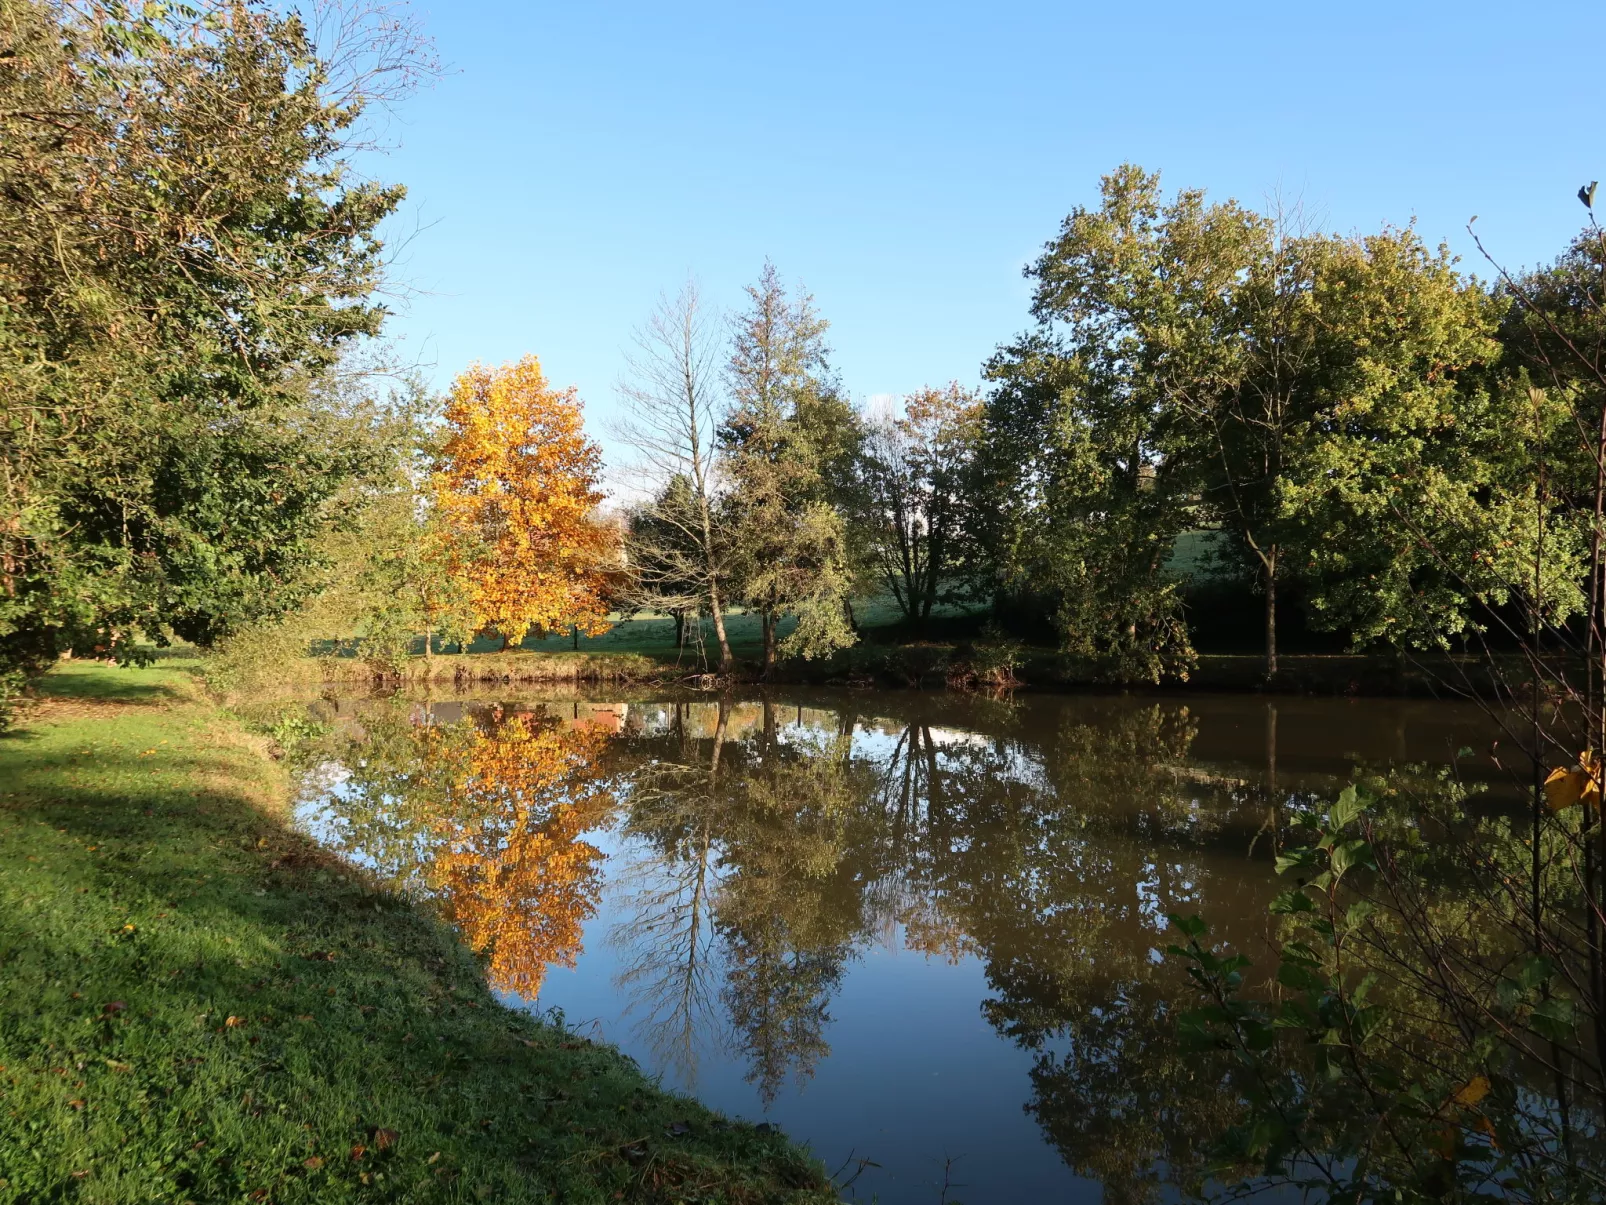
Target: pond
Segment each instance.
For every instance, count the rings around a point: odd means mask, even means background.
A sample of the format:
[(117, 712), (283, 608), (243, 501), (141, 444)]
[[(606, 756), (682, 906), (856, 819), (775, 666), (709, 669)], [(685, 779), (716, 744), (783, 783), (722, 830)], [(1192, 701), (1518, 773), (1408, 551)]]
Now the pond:
[(730, 696), (659, 694), (440, 699), (327, 697), (310, 705), (321, 729), (305, 756), (300, 821), (320, 840), (440, 908), (485, 960), (494, 988), (518, 1008), (558, 1011), (572, 1028), (620, 1046), (652, 1074), (730, 1114), (775, 1124), (813, 1149), (856, 1199), (903, 1203), (1168, 1200), (1198, 1169), (1228, 1106), (1216, 1076), (1176, 1048), (1175, 1012), (1193, 1003), (1182, 971), (1165, 957), (1169, 913), (1204, 915), (1216, 933), (1268, 964), (1274, 852), (1292, 816), (1327, 800), (1356, 773), (1391, 767), (1432, 786), (1456, 779), (1497, 799), (1512, 787), (1489, 755), (1493, 725), (1473, 706), (1427, 701), (1143, 695), (987, 698), (938, 693), (806, 691)]

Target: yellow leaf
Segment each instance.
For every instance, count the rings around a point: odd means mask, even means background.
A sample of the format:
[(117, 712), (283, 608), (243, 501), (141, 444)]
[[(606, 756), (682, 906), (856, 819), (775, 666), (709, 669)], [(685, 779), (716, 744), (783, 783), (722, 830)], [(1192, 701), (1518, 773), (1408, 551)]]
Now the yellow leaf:
[(1467, 1108), (1475, 1106), (1490, 1092), (1490, 1082), (1485, 1076), (1479, 1075), (1474, 1077), (1454, 1094), (1454, 1102)]
[(1579, 763), (1572, 767), (1554, 769), (1546, 778), (1544, 787), (1547, 803), (1552, 811), (1561, 811), (1582, 804), (1599, 805), (1601, 798), (1599, 777), (1600, 767), (1591, 751), (1587, 750), (1580, 754)]

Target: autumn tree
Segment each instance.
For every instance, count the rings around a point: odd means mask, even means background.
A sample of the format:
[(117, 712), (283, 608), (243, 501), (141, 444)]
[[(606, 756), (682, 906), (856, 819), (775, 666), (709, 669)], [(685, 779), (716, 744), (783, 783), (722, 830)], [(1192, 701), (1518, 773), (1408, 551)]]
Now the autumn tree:
[(786, 615), (797, 620), (783, 650), (809, 658), (852, 644), (855, 637), (847, 618), (847, 599), (852, 580), (845, 519), (832, 494), (843, 467), (852, 462), (860, 439), (856, 416), (830, 377), (824, 336), (827, 326), (808, 295), (790, 296), (773, 265), (766, 263), (758, 283), (747, 288), (748, 306), (733, 322), (731, 354), (725, 371), (732, 402), (719, 428), (722, 466), (728, 487), (725, 502), (741, 596), (760, 616), (764, 675), (772, 674), (779, 649), (777, 626)]
[(494, 369), (475, 365), (455, 380), (443, 415), (449, 430), (429, 492), (448, 546), (446, 554), (452, 573), (467, 593), (477, 628), (499, 632), (505, 646), (521, 642), (531, 630), (547, 633), (575, 627), (593, 634), (608, 628), (605, 592), (617, 553), (613, 531), (594, 514), (603, 497), (597, 483), (601, 468), (600, 448), (583, 434), (581, 404), (575, 390), (551, 387), (534, 356)]
[(934, 605), (959, 584), (956, 580), (964, 571), (974, 572), (976, 559), (967, 546), (973, 533), (970, 482), (983, 411), (981, 400), (955, 383), (943, 389), (923, 388), (904, 399), (902, 414), (889, 414), (870, 420), (865, 447), (865, 531), (876, 572), (893, 596), (914, 633), (922, 636)]

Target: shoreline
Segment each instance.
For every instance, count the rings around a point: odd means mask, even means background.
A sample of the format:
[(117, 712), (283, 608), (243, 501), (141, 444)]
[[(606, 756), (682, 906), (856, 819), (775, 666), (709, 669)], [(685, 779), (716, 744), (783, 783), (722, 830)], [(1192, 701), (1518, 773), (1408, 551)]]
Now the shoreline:
[(738, 686), (819, 686), (855, 689), (918, 689), (990, 694), (1013, 689), (1050, 693), (1249, 693), (1279, 696), (1466, 698), (1477, 692), (1508, 690), (1512, 681), (1526, 681), (1527, 665), (1519, 658), (1434, 655), (1415, 659), (1363, 654), (1294, 654), (1281, 657), (1277, 678), (1266, 681), (1263, 658), (1256, 654), (1202, 654), (1186, 681), (1170, 678), (1157, 683), (1105, 681), (1043, 649), (1023, 650), (1007, 681), (988, 676), (964, 645), (865, 643), (827, 660), (783, 662), (767, 682), (754, 662), (739, 658), (736, 672), (724, 676), (646, 653), (519, 651), (414, 655), (399, 669), (375, 666), (356, 657), (306, 657), (277, 680), (310, 687), (331, 683), (359, 683), (380, 690), (436, 685), (465, 689), (491, 685), (686, 686), (708, 690)]
[(202, 693), (191, 666), (171, 662), (144, 670), (75, 661), (53, 670), (0, 745), (0, 952), (8, 982), (0, 1011), (0, 1196), (27, 1201), (80, 1193), (96, 1199), (307, 1201), (628, 1199), (811, 1203), (837, 1200), (818, 1161), (779, 1135), (721, 1117), (692, 1100), (663, 1091), (622, 1053), (496, 1001), (472, 952), (426, 910), (379, 888), (290, 828), (288, 778), (263, 739)]

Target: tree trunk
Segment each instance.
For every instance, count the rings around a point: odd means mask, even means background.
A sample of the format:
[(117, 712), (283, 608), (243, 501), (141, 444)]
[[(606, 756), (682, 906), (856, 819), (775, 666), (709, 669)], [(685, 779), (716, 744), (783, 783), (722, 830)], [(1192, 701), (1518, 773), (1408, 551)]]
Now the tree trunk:
[(577, 625), (572, 625), (572, 639), (574, 652), (579, 650), (579, 640), (580, 636)]
[(719, 669), (721, 674), (729, 674), (734, 666), (725, 627), (722, 607), (719, 596), (717, 584), (711, 584), (709, 592), (711, 613), (720, 655)]
[(1266, 678), (1268, 682), (1272, 681), (1278, 673), (1276, 634), (1276, 568), (1277, 560), (1276, 549), (1273, 548), (1264, 562), (1265, 604), (1265, 642)]
[(684, 652), (685, 640), (686, 614), (682, 609), (671, 612), (675, 626), (675, 633), (677, 649), (677, 665), (679, 664)]
[(763, 660), (762, 677), (766, 682), (772, 678), (776, 660), (775, 621), (774, 612), (767, 606), (761, 609), (761, 624), (763, 647)]
[(507, 652), (509, 645), (509, 636), (505, 633), (498, 633), (501, 637), (501, 646), (498, 652)]
[(933, 580), (922, 594), (919, 605), (918, 617), (916, 623), (916, 634), (918, 638), (924, 639), (928, 631), (930, 615), (934, 604), (936, 591), (936, 584)]
[(430, 627), (426, 626), (423, 632), (423, 653), (426, 670), (426, 681), (433, 678), (433, 656), (431, 647), (432, 631)]

